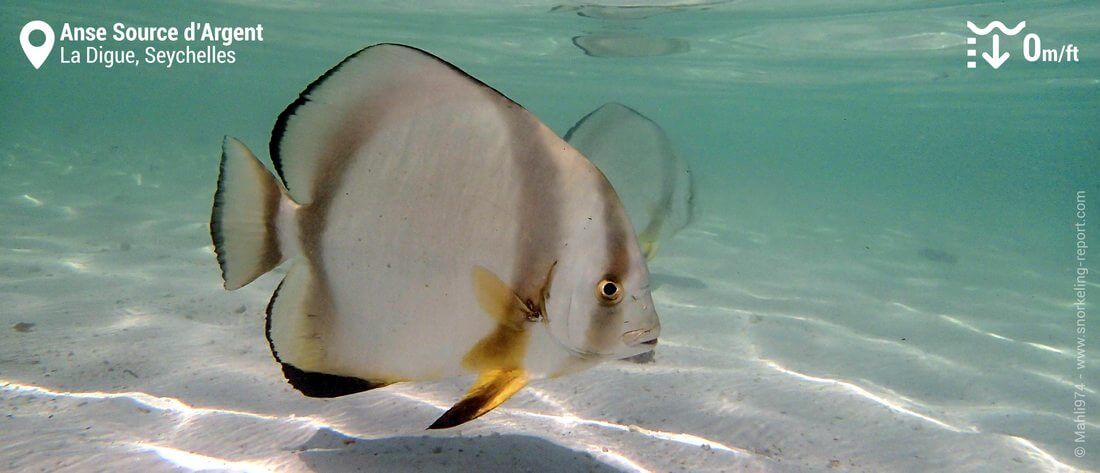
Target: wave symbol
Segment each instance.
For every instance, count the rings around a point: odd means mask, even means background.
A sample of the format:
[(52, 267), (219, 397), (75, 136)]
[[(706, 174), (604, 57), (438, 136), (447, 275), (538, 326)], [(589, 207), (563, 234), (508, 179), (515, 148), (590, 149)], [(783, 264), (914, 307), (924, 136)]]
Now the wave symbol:
[(977, 35), (986, 35), (995, 28), (1000, 30), (1004, 35), (1013, 36), (1019, 33), (1026, 25), (1026, 21), (1021, 21), (1016, 27), (1011, 29), (1007, 28), (1005, 24), (998, 20), (994, 20), (983, 28), (979, 28), (972, 21), (967, 21), (967, 26), (971, 31)]

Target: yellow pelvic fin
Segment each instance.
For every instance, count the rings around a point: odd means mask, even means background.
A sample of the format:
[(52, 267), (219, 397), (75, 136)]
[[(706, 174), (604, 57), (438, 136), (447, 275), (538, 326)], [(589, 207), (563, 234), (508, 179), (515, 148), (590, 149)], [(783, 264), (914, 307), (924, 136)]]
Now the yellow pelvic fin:
[[(493, 331), (481, 339), (467, 352), (462, 361), (464, 367), (479, 374), (478, 379), (463, 398), (431, 425), (428, 429), (439, 429), (453, 427), (477, 418), (499, 405), (528, 383), (528, 377), (522, 365), (530, 336), (527, 319), (537, 315), (534, 310), (511, 288), (488, 269), (476, 265), (473, 270), (473, 279), (475, 294), (481, 308), (498, 323)], [(548, 295), (548, 287), (552, 266), (541, 295), (544, 300)]]
[(480, 372), (495, 369), (517, 369), (521, 367), (529, 335), (526, 330), (516, 330), (504, 325), (498, 325), (493, 332), (481, 339), (463, 358), (462, 365), (471, 371)]
[(433, 423), (428, 429), (442, 429), (457, 426), (477, 418), (498, 406), (527, 384), (528, 379), (524, 370), (520, 369), (494, 369), (482, 372), (477, 380), (467, 393), (465, 397), (453, 406)]

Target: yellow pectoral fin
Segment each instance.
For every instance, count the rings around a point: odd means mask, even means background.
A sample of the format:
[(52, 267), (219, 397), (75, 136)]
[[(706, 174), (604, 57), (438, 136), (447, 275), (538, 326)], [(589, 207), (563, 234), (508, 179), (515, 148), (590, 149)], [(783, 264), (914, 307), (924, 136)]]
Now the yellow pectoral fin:
[(660, 231), (663, 224), (663, 219), (658, 219), (654, 218), (649, 224), (645, 230), (637, 237), (642, 250), (644, 258), (648, 261), (651, 261), (656, 252), (659, 243)]
[(528, 379), (524, 370), (520, 369), (497, 369), (482, 372), (477, 380), (467, 393), (465, 397), (446, 412), (427, 429), (442, 429), (457, 426), (479, 417), (498, 406), (527, 384)]
[(652, 260), (656, 252), (658, 245), (658, 241), (646, 240), (639, 237), (639, 241), (641, 248), (643, 256), (647, 262)]
[(523, 320), (530, 311), (509, 286), (498, 278), (492, 271), (480, 266), (475, 266), (472, 275), (475, 288), (475, 295), (480, 306), (499, 323), (517, 329), (521, 327)]

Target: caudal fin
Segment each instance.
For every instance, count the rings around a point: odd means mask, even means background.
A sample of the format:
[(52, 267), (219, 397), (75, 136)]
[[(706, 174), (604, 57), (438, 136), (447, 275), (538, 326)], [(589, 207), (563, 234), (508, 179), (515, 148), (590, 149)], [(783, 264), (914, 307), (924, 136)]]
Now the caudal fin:
[(215, 250), (224, 280), (224, 287), (230, 291), (244, 286), (281, 263), (285, 259), (280, 248), (277, 222), (281, 201), (287, 198), (276, 180), (245, 145), (236, 139), (228, 136), (224, 138), (219, 177), (213, 205), (210, 227)]

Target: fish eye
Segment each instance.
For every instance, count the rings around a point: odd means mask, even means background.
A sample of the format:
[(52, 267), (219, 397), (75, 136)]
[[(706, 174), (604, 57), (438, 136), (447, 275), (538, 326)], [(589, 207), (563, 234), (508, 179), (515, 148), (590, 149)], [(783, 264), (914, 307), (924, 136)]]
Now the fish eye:
[(596, 286), (596, 292), (599, 299), (606, 305), (611, 305), (619, 303), (623, 297), (623, 292), (620, 284), (612, 280), (604, 278)]

